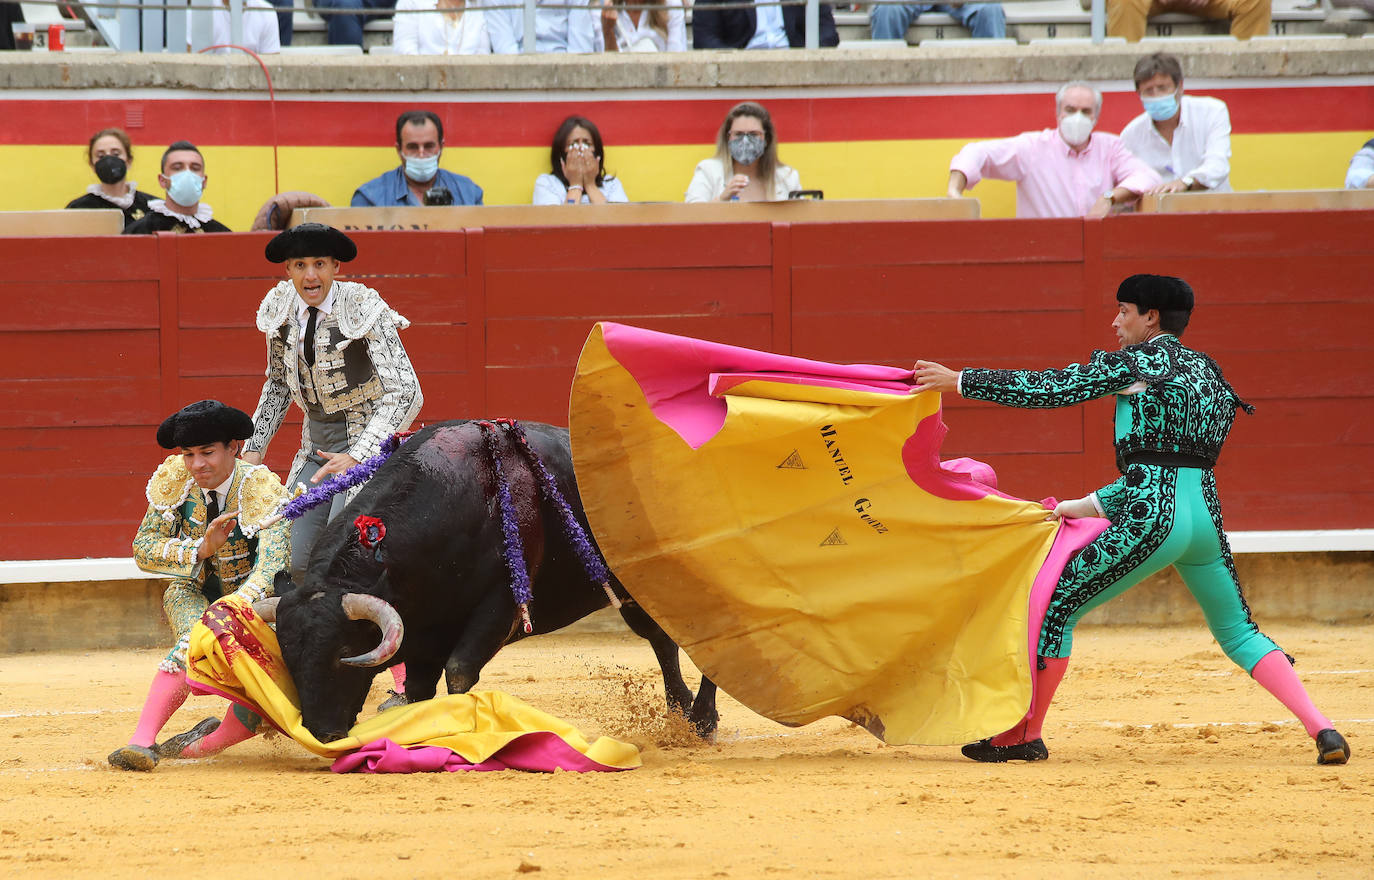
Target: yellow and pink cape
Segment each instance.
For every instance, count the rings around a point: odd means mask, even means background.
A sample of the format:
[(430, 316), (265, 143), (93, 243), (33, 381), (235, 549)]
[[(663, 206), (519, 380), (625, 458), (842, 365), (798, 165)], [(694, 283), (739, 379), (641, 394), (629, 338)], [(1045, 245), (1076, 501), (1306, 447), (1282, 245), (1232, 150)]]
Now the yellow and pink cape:
[(972, 460), (939, 461), (944, 430), (938, 393), (913, 393), (910, 371), (891, 367), (826, 364), (602, 322), (591, 331), (577, 366), (570, 408), (570, 428), (580, 496), (602, 552), (625, 587), (723, 690), (758, 713), (787, 725), (801, 725), (831, 714), (849, 718), (889, 743), (955, 744), (1009, 730), (1028, 711), (1034, 645), (1045, 604), (1066, 559), (1105, 527), (1104, 521), (1050, 522), (1044, 506), (999, 493), (990, 468)]

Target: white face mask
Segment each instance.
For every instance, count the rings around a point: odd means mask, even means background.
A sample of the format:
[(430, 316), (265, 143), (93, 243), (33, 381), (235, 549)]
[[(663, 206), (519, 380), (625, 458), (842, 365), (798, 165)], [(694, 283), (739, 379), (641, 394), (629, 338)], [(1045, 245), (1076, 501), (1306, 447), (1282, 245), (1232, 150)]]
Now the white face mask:
[(1085, 114), (1075, 112), (1066, 115), (1059, 120), (1058, 130), (1062, 138), (1071, 146), (1080, 146), (1087, 142), (1095, 125), (1095, 120)]

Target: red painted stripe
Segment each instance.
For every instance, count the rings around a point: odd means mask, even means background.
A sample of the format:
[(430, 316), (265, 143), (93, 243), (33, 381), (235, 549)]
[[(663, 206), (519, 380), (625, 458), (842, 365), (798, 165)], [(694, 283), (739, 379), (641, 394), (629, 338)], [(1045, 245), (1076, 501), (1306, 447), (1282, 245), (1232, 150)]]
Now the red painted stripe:
[[(559, 122), (570, 114), (586, 115), (599, 125), (608, 144), (700, 144), (710, 142), (732, 99), (576, 102), (493, 102), (465, 103), (434, 101), (378, 102), (282, 101), (277, 143), (292, 146), (390, 146), (396, 115), (403, 110), (426, 105), (441, 114), (450, 146), (545, 146)], [(1049, 94), (998, 94), (926, 96), (793, 98), (767, 101), (783, 143), (792, 142), (998, 137), (1049, 126), (1053, 122)], [(24, 122), (0, 129), (0, 144), (82, 144), (90, 133), (107, 126), (126, 126), (139, 144), (163, 144), (185, 137), (206, 145), (268, 145), (274, 138), (265, 100), (154, 99), (138, 100), (0, 100), (0, 116)], [(1209, 91), (1228, 102), (1236, 134), (1374, 130), (1374, 88), (1349, 86)], [(1107, 96), (1101, 127), (1115, 132), (1141, 111), (1134, 96), (1118, 93)], [(128, 116), (142, 110), (142, 127), (128, 127)]]

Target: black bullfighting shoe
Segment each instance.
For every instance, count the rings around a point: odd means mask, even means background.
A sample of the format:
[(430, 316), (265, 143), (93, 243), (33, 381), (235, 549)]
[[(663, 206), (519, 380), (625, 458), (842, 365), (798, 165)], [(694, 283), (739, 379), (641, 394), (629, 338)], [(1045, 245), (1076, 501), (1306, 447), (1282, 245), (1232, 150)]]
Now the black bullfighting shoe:
[(1042, 739), (1038, 738), (1028, 742), (1007, 746), (992, 745), (990, 738), (963, 746), (961, 750), (963, 755), (975, 761), (993, 763), (1017, 761), (1030, 762), (1046, 760), (1048, 756), (1048, 751)]
[(410, 701), (404, 693), (399, 693), (394, 690), (388, 689), (389, 697), (378, 706), (378, 712), (383, 712), (396, 707), (408, 705)]
[(185, 748), (215, 731), (220, 726), (221, 720), (213, 717), (204, 719), (189, 730), (171, 737), (154, 747), (160, 759), (180, 757)]
[(1316, 738), (1316, 742), (1318, 753), (1317, 763), (1335, 765), (1347, 763), (1351, 753), (1348, 744), (1342, 735), (1335, 730), (1328, 728), (1319, 732)]
[(111, 753), (107, 759), (110, 765), (118, 769), (137, 771), (150, 771), (158, 764), (159, 756), (153, 748), (134, 745), (125, 745)]

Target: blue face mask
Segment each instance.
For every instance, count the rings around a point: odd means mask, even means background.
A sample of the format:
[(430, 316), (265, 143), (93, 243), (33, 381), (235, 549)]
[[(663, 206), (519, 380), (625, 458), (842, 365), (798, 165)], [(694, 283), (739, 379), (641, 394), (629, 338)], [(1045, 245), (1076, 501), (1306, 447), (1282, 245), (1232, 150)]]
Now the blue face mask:
[(187, 206), (197, 205), (202, 196), (204, 183), (203, 179), (193, 171), (187, 169), (173, 174), (169, 179), (169, 184), (167, 188), (167, 197), (178, 205)]
[(1176, 92), (1163, 97), (1150, 99), (1142, 99), (1142, 104), (1147, 115), (1154, 121), (1163, 121), (1171, 118), (1178, 113), (1179, 107)]
[(404, 157), (404, 173), (410, 180), (420, 183), (432, 180), (436, 175), (439, 165), (439, 155), (421, 158)]

